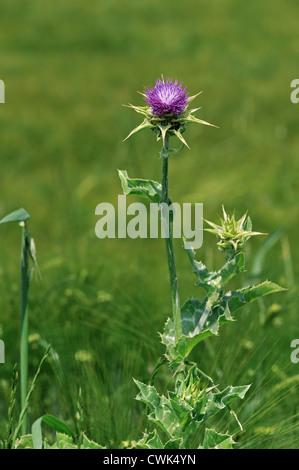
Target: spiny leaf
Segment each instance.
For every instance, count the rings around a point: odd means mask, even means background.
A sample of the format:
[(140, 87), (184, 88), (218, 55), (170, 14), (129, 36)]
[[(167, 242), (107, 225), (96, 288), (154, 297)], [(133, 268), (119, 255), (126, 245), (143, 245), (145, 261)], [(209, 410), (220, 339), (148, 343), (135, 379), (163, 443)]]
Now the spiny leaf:
[(31, 449), (33, 448), (32, 435), (30, 434), (26, 434), (17, 439), (15, 443), (13, 448), (16, 449)]
[(124, 194), (127, 195), (135, 195), (148, 198), (152, 202), (156, 203), (160, 203), (161, 200), (162, 188), (161, 184), (155, 181), (137, 178), (129, 178), (127, 172), (125, 171), (118, 170), (118, 172), (121, 182)]
[(226, 323), (234, 320), (231, 313), (243, 306), (254, 301), (263, 296), (276, 292), (286, 290), (276, 284), (269, 281), (266, 281), (258, 285), (227, 292), (223, 296), (219, 296), (217, 292), (214, 298), (210, 291), (210, 298), (206, 297), (201, 301), (193, 298), (188, 300), (182, 305), (181, 312), (181, 324), (182, 334), (176, 343), (173, 318), (167, 319), (161, 339), (166, 348), (166, 356), (172, 367), (177, 367), (190, 353), (193, 348), (200, 342), (209, 336), (218, 335), (220, 326)]
[(80, 448), (87, 449), (105, 449), (105, 447), (87, 438), (87, 437), (83, 432), (83, 437), (82, 444), (80, 447)]
[(228, 304), (231, 312), (241, 307), (245, 304), (253, 302), (261, 297), (269, 294), (286, 290), (286, 289), (270, 281), (265, 281), (259, 285), (247, 287), (228, 293), (225, 297), (228, 301)]
[(77, 447), (72, 438), (68, 435), (63, 433), (57, 432), (56, 433), (56, 439), (53, 445), (46, 443), (45, 441), (44, 445), (44, 449), (73, 449), (73, 450), (77, 449)]
[[(180, 417), (173, 409), (170, 399), (164, 396), (160, 396), (154, 386), (146, 385), (136, 380), (134, 381), (139, 388), (141, 393), (135, 398), (145, 403), (149, 408), (151, 412), (148, 416), (148, 418), (162, 428), (170, 438), (178, 439), (182, 437), (182, 429), (180, 423)], [(185, 410), (182, 406), (180, 409), (180, 414), (185, 412)]]
[(233, 320), (226, 305), (219, 305), (211, 307), (208, 302), (207, 296), (202, 302), (194, 298), (186, 300), (181, 309), (181, 316), (182, 334), (176, 343), (175, 337), (174, 324), (173, 319), (168, 319), (165, 325), (161, 340), (166, 347), (166, 357), (174, 367), (184, 360), (195, 346), (200, 342), (209, 336), (218, 335), (219, 327), (223, 324)]
[(183, 440), (182, 438), (177, 438), (179, 439), (171, 439), (166, 442), (164, 446), (164, 449), (178, 449), (182, 448)]
[(218, 271), (219, 276), (221, 279), (221, 285), (224, 286), (237, 274), (243, 272), (244, 270), (245, 265), (244, 256), (243, 252), (239, 252), (238, 254), (225, 263), (223, 267)]
[(164, 447), (163, 443), (157, 431), (155, 430), (149, 434), (145, 433), (142, 438), (142, 439), (139, 440), (136, 445), (138, 448), (155, 449), (163, 449)]
[(225, 285), (237, 274), (244, 271), (244, 256), (242, 252), (240, 252), (234, 257), (225, 263), (221, 269), (217, 272), (214, 271), (210, 272), (206, 266), (200, 261), (195, 261), (195, 251), (191, 248), (184, 248), (187, 254), (191, 264), (192, 270), (197, 277), (196, 285), (204, 288), (208, 296), (209, 296), (216, 292), (220, 292), (224, 290)]
[(206, 429), (202, 448), (205, 449), (231, 449), (234, 443), (232, 436), (231, 436), (227, 434), (221, 434), (217, 432), (213, 429)]
[(215, 385), (206, 388), (201, 386), (200, 373), (195, 364), (188, 371), (187, 376), (183, 378), (179, 377), (176, 383), (176, 387), (174, 392), (168, 392), (167, 396), (159, 395), (155, 387), (135, 381), (141, 393), (136, 398), (142, 401), (149, 407), (150, 411), (148, 418), (168, 435), (168, 442), (162, 446), (162, 441), (159, 435), (155, 432), (145, 435), (138, 444), (144, 447), (151, 448), (174, 448), (175, 444), (179, 448), (186, 448), (189, 437), (207, 420), (228, 406), (230, 402), (238, 398), (243, 399), (250, 386), (251, 385), (239, 386), (229, 386), (220, 392)]
[(141, 401), (148, 405), (151, 410), (153, 410), (159, 406), (160, 402), (160, 397), (157, 391), (154, 386), (148, 385), (146, 385), (141, 382), (137, 380), (133, 379), (136, 384), (140, 390), (140, 394), (136, 397), (136, 399)]

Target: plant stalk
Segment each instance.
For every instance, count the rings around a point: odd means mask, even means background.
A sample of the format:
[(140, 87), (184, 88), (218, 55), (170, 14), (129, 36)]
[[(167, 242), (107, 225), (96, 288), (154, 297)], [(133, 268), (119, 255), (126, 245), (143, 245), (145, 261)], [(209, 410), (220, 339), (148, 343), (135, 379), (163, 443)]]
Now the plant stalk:
[[(21, 261), (21, 321), (20, 344), (20, 376), (21, 398), (21, 410), (24, 407), (28, 391), (28, 301), (29, 279), (29, 255), (28, 236), (26, 224), (24, 221), (22, 225)], [(28, 418), (27, 411), (24, 415), (22, 425), (22, 433), (27, 435), (28, 429)]]
[(176, 342), (177, 342), (182, 333), (181, 322), (181, 316), (178, 283), (174, 251), (172, 234), (169, 211), (166, 211), (166, 205), (169, 206), (168, 187), (168, 179), (169, 135), (166, 133), (161, 154), (162, 156), (162, 188), (161, 203), (165, 203), (162, 206), (162, 220), (165, 228), (166, 234), (165, 240), (170, 282), (171, 291), (172, 307)]

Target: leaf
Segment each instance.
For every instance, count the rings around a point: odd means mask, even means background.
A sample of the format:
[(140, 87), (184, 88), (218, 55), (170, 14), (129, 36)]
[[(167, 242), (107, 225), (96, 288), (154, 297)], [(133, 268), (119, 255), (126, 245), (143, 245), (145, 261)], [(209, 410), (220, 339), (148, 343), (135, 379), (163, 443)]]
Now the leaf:
[(83, 432), (83, 440), (81, 445), (80, 448), (87, 449), (104, 449), (106, 448), (97, 443), (87, 438), (87, 437)]
[(187, 300), (183, 305), (181, 309), (181, 318), (182, 334), (176, 343), (174, 325), (173, 319), (168, 319), (165, 325), (161, 340), (166, 347), (167, 351), (166, 355), (168, 359), (174, 367), (184, 360), (195, 346), (201, 341), (210, 336), (218, 335), (219, 327), (223, 324), (233, 320), (226, 304), (216, 304), (214, 308), (207, 297), (202, 301), (193, 298)]
[(161, 340), (166, 347), (166, 356), (170, 363), (171, 367), (178, 367), (180, 362), (184, 361), (191, 351), (199, 342), (212, 335), (218, 335), (220, 326), (230, 321), (234, 321), (231, 312), (250, 302), (270, 293), (285, 290), (274, 283), (267, 281), (259, 285), (225, 293), (225, 287), (227, 283), (233, 279), (236, 274), (244, 271), (244, 256), (242, 252), (238, 253), (224, 264), (223, 267), (216, 272), (210, 272), (206, 266), (201, 262), (195, 260), (195, 253), (193, 249), (185, 248), (187, 254), (193, 271), (197, 278), (196, 285), (202, 287), (208, 295), (201, 301), (193, 298), (186, 301), (181, 308), (181, 336), (176, 340), (174, 325), (173, 319), (168, 319), (165, 325)]
[(200, 261), (195, 261), (195, 251), (189, 248), (185, 248), (194, 273), (197, 277), (197, 280), (195, 284), (205, 289), (208, 296), (209, 296), (217, 292), (223, 291), (226, 284), (237, 274), (244, 271), (244, 256), (242, 252), (240, 252), (234, 257), (225, 263), (223, 267), (217, 272), (210, 272), (206, 266)]
[(244, 260), (244, 256), (243, 252), (239, 252), (238, 254), (228, 261), (225, 264), (218, 272), (221, 279), (221, 284), (223, 287), (237, 274), (244, 271), (245, 262)]
[(167, 158), (171, 156), (172, 155), (180, 153), (183, 149), (184, 148), (184, 144), (182, 144), (179, 148), (167, 149), (166, 151), (164, 147), (162, 147), (160, 154), (162, 158)]
[(55, 443), (51, 445), (46, 442), (44, 444), (44, 449), (77, 449), (77, 447), (72, 438), (64, 433), (56, 432), (56, 438)]
[[(78, 449), (77, 445), (72, 437), (62, 432), (56, 432), (56, 439), (54, 443), (55, 444), (49, 444), (46, 442), (44, 442), (44, 448), (47, 449)], [(95, 442), (88, 439), (84, 433), (83, 432), (83, 436), (82, 445), (81, 443), (80, 449), (104, 449), (106, 448), (102, 446)]]
[(28, 434), (29, 435), (24, 435), (17, 439), (16, 443), (15, 441), (14, 449), (29, 449), (33, 447), (32, 440), (32, 435)]
[(136, 445), (140, 448), (153, 449), (163, 449), (164, 447), (163, 443), (157, 431), (155, 430), (149, 434), (144, 434), (142, 438), (138, 441)]
[(154, 410), (159, 406), (160, 402), (160, 397), (157, 391), (154, 386), (148, 385), (143, 384), (143, 383), (138, 381), (138, 380), (133, 379), (136, 384), (140, 390), (140, 394), (135, 398), (145, 403), (149, 407), (152, 412)]
[(162, 188), (161, 184), (155, 181), (150, 180), (133, 178), (129, 178), (127, 172), (125, 171), (118, 170), (118, 172), (121, 182), (124, 194), (127, 195), (135, 195), (148, 198), (152, 202), (159, 204), (161, 200)]
[[(149, 434), (144, 434), (143, 438), (137, 444), (144, 448), (187, 448), (189, 439), (191, 434), (198, 432), (198, 428), (207, 420), (222, 410), (229, 406), (230, 402), (238, 398), (243, 399), (250, 386), (251, 385), (239, 386), (230, 386), (219, 392), (213, 381), (211, 386), (202, 385), (201, 378), (208, 378), (209, 384), (212, 380), (198, 369), (195, 363), (188, 371), (186, 377), (178, 376), (175, 386), (175, 391), (171, 392), (167, 392), (167, 396), (159, 395), (154, 386), (147, 385), (135, 380), (140, 392), (136, 398), (146, 404), (149, 409), (148, 419), (161, 428), (168, 436), (168, 441), (164, 444), (156, 431)], [(227, 446), (228, 442), (222, 444)]]
[(200, 261), (195, 261), (195, 251), (191, 248), (184, 248), (188, 256), (189, 260), (191, 264), (193, 273), (195, 274), (197, 278), (196, 285), (200, 286), (200, 287), (204, 288), (208, 296), (212, 291), (213, 293), (219, 282), (217, 272), (210, 272), (206, 266)]
[(220, 410), (225, 408), (229, 403), (238, 398), (243, 399), (245, 396), (251, 385), (246, 385), (244, 386), (230, 386), (225, 389), (221, 392), (214, 393), (210, 391), (207, 395), (207, 401), (206, 405), (205, 418), (209, 418), (214, 415)]
[(236, 310), (244, 305), (252, 302), (258, 299), (263, 296), (276, 292), (284, 291), (286, 289), (270, 281), (265, 281), (260, 284), (255, 286), (247, 287), (229, 293), (224, 297), (228, 300), (228, 304), (231, 312)]
[(71, 429), (65, 424), (61, 421), (55, 417), (49, 414), (45, 414), (39, 418), (33, 423), (32, 427), (32, 431), (33, 447), (36, 449), (42, 449), (42, 426), (41, 428), (42, 422), (46, 424), (54, 430), (60, 433), (65, 434), (73, 439), (74, 439), (74, 435)]
[(156, 429), (154, 431), (148, 434), (146, 432), (143, 436), (136, 444), (137, 448), (150, 449), (179, 449), (182, 443), (182, 438), (178, 439), (169, 439), (164, 445)]
[(211, 320), (211, 309), (208, 303), (206, 298), (202, 301), (193, 298), (187, 300), (183, 305), (181, 311), (181, 317), (182, 333), (186, 336), (193, 337), (204, 331), (208, 329), (215, 323), (215, 319)]
[(205, 429), (205, 432), (203, 444), (203, 449), (231, 449), (234, 443), (234, 442), (231, 435), (225, 434), (221, 434), (217, 432), (213, 429)]
[(164, 446), (164, 449), (180, 449), (183, 443), (183, 439), (181, 438), (177, 439), (171, 439), (166, 442)]
[[(147, 417), (154, 422), (163, 429), (169, 437), (177, 439), (182, 437), (182, 430), (180, 424), (180, 418), (172, 408), (170, 399), (164, 396), (160, 396), (154, 387), (150, 385), (146, 385), (136, 380), (134, 381), (140, 390), (140, 394), (135, 398), (145, 403), (149, 408), (151, 412)], [(179, 412), (183, 414), (184, 410), (182, 406)]]
[[(172, 366), (175, 367), (187, 357), (191, 351), (199, 342), (212, 335), (218, 335), (220, 326), (226, 323), (234, 320), (231, 313), (243, 306), (271, 293), (282, 291), (285, 289), (276, 284), (269, 281), (266, 281), (258, 285), (244, 288), (226, 293), (221, 297), (217, 291), (215, 297), (210, 291), (211, 298), (206, 297), (202, 302), (193, 298), (186, 301), (181, 308), (181, 320), (182, 334), (176, 343), (173, 319), (168, 319), (165, 325), (161, 340), (166, 347), (167, 352), (166, 355)], [(231, 276), (228, 269), (223, 275), (226, 278)]]
[(166, 348), (166, 356), (172, 367), (177, 367), (179, 363), (185, 360), (195, 346), (200, 342), (209, 336), (218, 335), (220, 326), (226, 323), (234, 320), (231, 313), (243, 306), (271, 293), (282, 291), (285, 289), (276, 284), (269, 281), (266, 281), (258, 285), (244, 288), (229, 292), (220, 297), (216, 291), (216, 296), (206, 297), (201, 301), (193, 298), (186, 301), (181, 308), (181, 324), (182, 334), (176, 343), (174, 324), (172, 317), (167, 319), (161, 339)]
[(23, 222), (29, 219), (31, 217), (30, 216), (26, 211), (25, 209), (21, 208), (9, 214), (0, 220), (0, 224), (11, 222)]

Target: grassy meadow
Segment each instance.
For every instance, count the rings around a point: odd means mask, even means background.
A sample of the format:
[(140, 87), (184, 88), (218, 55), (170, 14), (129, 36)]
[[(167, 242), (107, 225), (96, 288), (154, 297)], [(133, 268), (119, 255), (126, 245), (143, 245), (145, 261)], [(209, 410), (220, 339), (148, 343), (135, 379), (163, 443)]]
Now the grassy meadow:
[[(236, 323), (222, 328), (220, 336), (200, 342), (192, 358), (221, 386), (252, 383), (251, 389), (245, 399), (233, 405), (244, 427), (242, 434), (229, 414), (221, 415), (220, 432), (234, 431), (238, 448), (299, 448), (299, 367), (290, 360), (292, 339), (299, 338), (298, 305), (299, 251), (298, 247), (299, 195), (299, 168), (298, 105), (290, 101), (290, 82), (298, 76), (298, 5), (292, 0), (275, 0), (271, 2), (231, 0), (196, 1), (78, 0), (0, 0), (0, 77), (5, 83), (5, 104), (0, 104), (0, 218), (22, 206), (32, 215), (27, 225), (35, 240), (40, 276), (34, 276), (30, 289), (29, 310), (29, 371), (31, 380), (48, 343), (52, 344), (53, 354), (44, 365), (30, 405), (30, 422), (49, 412), (74, 427), (78, 391), (81, 386), (84, 427), (89, 437), (107, 447), (118, 448), (140, 438), (145, 426), (145, 408), (135, 400), (137, 390), (132, 378), (147, 382), (158, 357), (164, 353), (159, 336), (171, 311), (169, 281), (163, 240), (98, 239), (95, 234), (95, 207), (102, 202), (116, 203), (122, 190), (116, 169), (126, 170), (133, 177), (161, 180), (160, 145), (149, 130), (122, 142), (128, 133), (140, 123), (140, 116), (121, 105), (131, 103), (142, 106), (141, 90), (162, 75), (183, 81), (191, 95), (203, 90), (193, 105), (202, 107), (196, 116), (219, 126), (215, 128), (190, 124), (185, 136), (191, 149), (185, 149), (170, 161), (169, 189), (173, 202), (203, 202), (205, 219), (217, 222), (223, 206), (240, 217), (248, 210), (254, 229), (269, 235), (253, 238), (247, 245), (244, 283), (268, 279), (285, 287), (287, 291), (271, 295), (236, 314)], [(0, 364), (0, 439), (5, 434), (11, 377), (14, 364), (19, 362), (20, 246), (20, 228), (15, 224), (0, 225), (0, 337), (5, 343), (5, 364)], [(181, 299), (198, 295), (194, 276), (179, 241), (175, 242)], [(205, 232), (203, 245), (196, 255), (211, 269), (217, 269), (223, 261), (213, 235)], [(157, 388), (166, 390), (170, 375), (162, 368), (156, 379)]]

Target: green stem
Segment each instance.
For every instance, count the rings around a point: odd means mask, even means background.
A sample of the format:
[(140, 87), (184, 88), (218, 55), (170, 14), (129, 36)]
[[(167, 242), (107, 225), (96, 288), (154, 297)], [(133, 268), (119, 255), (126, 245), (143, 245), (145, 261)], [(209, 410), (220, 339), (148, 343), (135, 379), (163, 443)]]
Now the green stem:
[[(28, 235), (25, 221), (23, 222), (22, 231), (21, 260), (21, 322), (20, 345), (20, 374), (21, 396), (21, 407), (23, 410), (28, 392), (28, 301), (29, 279), (29, 258)], [(22, 433), (27, 435), (28, 429), (28, 421), (27, 412), (26, 412), (23, 419), (22, 428)]]
[(50, 343), (45, 352), (45, 353), (40, 362), (37, 370), (34, 377), (33, 378), (31, 385), (26, 397), (22, 408), (19, 417), (18, 422), (14, 431), (14, 434), (12, 440), (13, 444), (15, 443), (19, 434), (21, 427), (22, 429), (22, 434), (24, 434), (24, 420), (26, 420), (27, 412), (30, 403), (31, 397), (36, 385), (37, 380), (39, 376), (44, 362), (48, 356), (51, 347)]
[(172, 307), (176, 342), (177, 342), (182, 333), (181, 322), (181, 316), (179, 295), (177, 274), (176, 271), (176, 266), (174, 253), (173, 240), (171, 227), (169, 213), (166, 213), (165, 204), (169, 205), (168, 188), (168, 176), (169, 136), (166, 134), (161, 154), (162, 156), (162, 190), (161, 203), (166, 203), (162, 205), (162, 218), (165, 225), (166, 223), (166, 249), (168, 264), (170, 283), (171, 291)]

